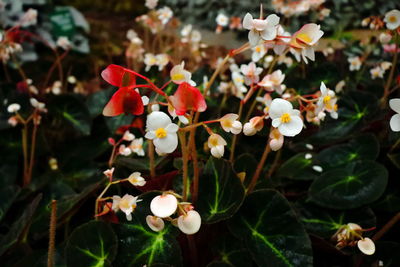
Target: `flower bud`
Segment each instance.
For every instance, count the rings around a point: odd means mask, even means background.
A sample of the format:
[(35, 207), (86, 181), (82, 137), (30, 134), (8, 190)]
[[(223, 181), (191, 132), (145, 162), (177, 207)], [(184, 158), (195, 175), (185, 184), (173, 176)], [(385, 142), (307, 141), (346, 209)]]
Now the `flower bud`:
[(151, 201), (150, 208), (152, 213), (156, 216), (161, 218), (165, 218), (171, 216), (176, 211), (178, 203), (176, 197), (171, 194), (162, 194), (164, 195), (157, 196)]
[(361, 252), (367, 255), (371, 255), (374, 254), (375, 250), (375, 245), (373, 241), (369, 238), (363, 238), (363, 239), (358, 241), (357, 244), (357, 245)]
[(184, 233), (188, 235), (195, 234), (200, 229), (201, 223), (201, 218), (198, 212), (194, 210), (190, 210), (186, 215), (183, 215), (179, 216), (178, 221), (177, 219), (178, 228)]
[(165, 225), (163, 220), (160, 218), (156, 216), (148, 215), (146, 218), (146, 222), (150, 229), (156, 232), (162, 231), (163, 230)]

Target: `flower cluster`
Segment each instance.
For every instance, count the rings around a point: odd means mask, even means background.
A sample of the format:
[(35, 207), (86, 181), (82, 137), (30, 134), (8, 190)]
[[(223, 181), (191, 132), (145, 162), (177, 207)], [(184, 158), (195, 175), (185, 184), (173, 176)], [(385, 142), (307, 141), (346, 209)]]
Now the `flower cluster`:
[(370, 238), (361, 236), (364, 231), (369, 231), (372, 229), (362, 229), (360, 225), (353, 223), (348, 223), (348, 224), (341, 226), (333, 236), (332, 239), (337, 242), (336, 247), (340, 249), (349, 246), (353, 246), (357, 245), (357, 246), (361, 252), (367, 255), (372, 255), (375, 251), (375, 244)]

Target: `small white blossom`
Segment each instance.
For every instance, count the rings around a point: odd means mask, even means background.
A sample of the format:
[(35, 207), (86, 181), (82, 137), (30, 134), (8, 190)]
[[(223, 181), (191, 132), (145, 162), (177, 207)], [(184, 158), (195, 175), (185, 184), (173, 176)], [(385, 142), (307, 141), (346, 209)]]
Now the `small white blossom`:
[(400, 11), (396, 9), (390, 11), (385, 15), (384, 22), (386, 23), (386, 27), (391, 30), (394, 30), (400, 26)]
[(157, 10), (158, 17), (160, 20), (162, 24), (166, 25), (173, 16), (173, 13), (171, 9), (168, 7), (166, 6), (162, 8)]
[(193, 210), (191, 210), (187, 212), (187, 214), (179, 216), (177, 222), (178, 228), (184, 233), (188, 235), (190, 235), (194, 234), (199, 231), (199, 230), (201, 226), (201, 219), (200, 215), (197, 211)]
[(208, 139), (208, 143), (207, 141), (208, 146), (211, 150), (211, 154), (216, 158), (221, 158), (224, 154), (224, 148), (227, 144), (226, 142), (220, 135), (216, 134), (212, 134)]
[(156, 216), (161, 218), (165, 218), (170, 216), (175, 213), (176, 209), (177, 211), (178, 203), (177, 199), (174, 195), (170, 194), (162, 194), (164, 195), (160, 195), (153, 198), (150, 204), (150, 208), (152, 213)]
[(121, 198), (121, 197), (116, 195), (114, 196), (113, 197), (112, 209), (115, 213), (116, 212), (120, 210), (126, 214), (126, 217), (128, 221), (132, 221), (132, 216), (131, 214), (137, 206), (138, 198), (128, 194), (126, 194)]
[(255, 46), (262, 40), (272, 40), (276, 38), (277, 32), (277, 26), (279, 23), (279, 17), (274, 14), (269, 15), (266, 19), (254, 19), (250, 13), (247, 13), (244, 18), (242, 24), (244, 29), (249, 30), (248, 38), (251, 46)]
[(238, 134), (240, 133), (242, 129), (242, 125), (240, 121), (236, 120), (240, 117), (236, 114), (233, 113), (229, 113), (225, 115), (220, 119), (221, 128), (222, 127), (224, 131), (233, 133), (234, 134)]
[(169, 116), (163, 112), (155, 111), (147, 115), (146, 128), (147, 134), (144, 136), (148, 139), (153, 140), (156, 150), (158, 154), (170, 153), (174, 151), (178, 144), (177, 132), (179, 128), (177, 124), (173, 124)]
[(391, 130), (395, 132), (399, 132), (400, 130), (400, 98), (395, 98), (397, 99), (392, 99), (389, 101), (389, 105), (392, 110), (396, 112), (396, 114), (391, 117), (390, 122), (390, 126)]
[(143, 156), (145, 155), (143, 147), (143, 138), (136, 138), (130, 143), (129, 147), (132, 151), (133, 152), (137, 154), (139, 156)]
[(285, 136), (289, 136), (291, 137), (296, 135), (300, 133), (303, 127), (303, 121), (300, 117), (300, 111), (293, 108), (292, 104), (288, 101), (280, 98), (275, 98), (272, 102), (270, 107), (269, 114), (272, 120), (272, 126), (278, 129), (281, 134)]
[(18, 103), (12, 103), (14, 104), (10, 104), (7, 108), (7, 111), (10, 113), (15, 113), (19, 111), (21, 107)]
[(127, 178), (130, 183), (135, 186), (144, 186), (146, 183), (145, 179), (142, 177), (140, 172), (134, 172)]
[(357, 57), (352, 57), (348, 58), (348, 62), (350, 63), (349, 69), (351, 70), (349, 71), (360, 70), (362, 63), (360, 59), (360, 57), (356, 56)]
[(160, 218), (156, 216), (149, 215), (147, 216), (146, 217), (146, 222), (150, 229), (156, 232), (162, 231), (164, 229), (165, 225), (164, 221)]

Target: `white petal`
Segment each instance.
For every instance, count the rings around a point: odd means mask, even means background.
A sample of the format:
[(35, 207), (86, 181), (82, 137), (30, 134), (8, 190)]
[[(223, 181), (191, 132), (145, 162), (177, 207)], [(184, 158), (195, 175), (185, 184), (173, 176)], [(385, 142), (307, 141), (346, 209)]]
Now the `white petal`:
[(281, 124), (281, 119), (280, 118), (276, 118), (272, 120), (272, 126), (276, 128), (280, 126)]
[(275, 98), (271, 103), (270, 107), (269, 114), (272, 119), (279, 118), (285, 113), (289, 113), (290, 114), (293, 108), (292, 104), (288, 101), (280, 98)]
[(251, 46), (256, 46), (260, 40), (261, 38), (259, 34), (253, 30), (250, 30), (248, 36), (249, 42)]
[(165, 129), (168, 133), (175, 133), (179, 130), (179, 126), (173, 123), (172, 123), (168, 125)]
[(163, 220), (161, 218), (154, 216), (148, 215), (146, 218), (146, 222), (150, 229), (156, 232), (158, 232), (164, 229), (165, 224)]
[(178, 142), (177, 134), (175, 133), (168, 133), (166, 137), (164, 138), (155, 138), (153, 142), (159, 152), (164, 153), (171, 153), (177, 148)]
[(156, 138), (155, 132), (154, 131), (150, 131), (146, 133), (144, 137), (147, 139), (148, 139), (152, 140)]
[(400, 131), (400, 114), (395, 114), (395, 116), (394, 114), (390, 120), (390, 126), (392, 130), (392, 131), (396, 132)]
[(390, 108), (396, 112), (396, 113), (400, 113), (400, 98), (394, 98), (396, 99), (391, 99), (389, 102), (389, 104)]
[(252, 24), (253, 18), (251, 14), (249, 13), (247, 13), (244, 18), (242, 24), (243, 28), (250, 30), (252, 29)]
[(156, 196), (156, 197), (152, 199), (150, 206), (151, 212), (156, 216), (161, 218), (165, 218), (171, 216), (176, 211), (178, 203), (176, 197), (170, 194), (166, 194), (164, 195)]
[(269, 15), (266, 19), (266, 20), (270, 26), (271, 25), (276, 26), (278, 24), (279, 24), (280, 19), (279, 16), (276, 15), (276, 14), (273, 14)]
[(171, 119), (170, 118), (166, 113), (158, 111), (154, 111), (147, 116), (146, 125), (147, 129), (150, 130), (156, 130), (159, 128), (164, 128), (171, 123)]
[(141, 98), (144, 106), (148, 105), (149, 101), (149, 98), (146, 96), (142, 96)]
[(367, 255), (371, 255), (374, 254), (375, 250), (375, 245), (373, 241), (369, 238), (366, 237), (361, 240), (360, 239), (357, 243), (357, 245), (361, 252)]
[(282, 123), (279, 127), (279, 131), (282, 135), (291, 137), (296, 135), (300, 133), (303, 127), (303, 122), (300, 117), (295, 116), (291, 116), (291, 118), (290, 122), (286, 123)]
[(261, 36), (263, 40), (272, 40), (276, 38), (277, 31), (276, 27), (270, 27), (266, 29), (261, 32)]
[(178, 224), (178, 228), (184, 233), (188, 235), (195, 234), (200, 229), (201, 223), (201, 218), (198, 212), (193, 210), (189, 210), (186, 215), (183, 215), (179, 216), (177, 223)]

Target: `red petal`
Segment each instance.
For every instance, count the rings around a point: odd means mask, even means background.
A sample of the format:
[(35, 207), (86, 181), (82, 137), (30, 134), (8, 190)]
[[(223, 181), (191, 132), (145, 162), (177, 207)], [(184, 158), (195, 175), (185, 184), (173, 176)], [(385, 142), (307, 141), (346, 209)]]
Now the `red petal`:
[(119, 87), (123, 87), (132, 86), (136, 84), (136, 77), (135, 72), (134, 72), (130, 70), (114, 64), (110, 64), (106, 69), (102, 71), (101, 76), (102, 76), (104, 80), (113, 85)]
[(116, 91), (112, 97), (103, 110), (103, 116), (117, 116), (123, 113), (136, 115), (140, 115), (144, 113), (144, 108), (142, 100), (140, 94), (133, 89), (133, 87), (122, 87)]
[(174, 106), (177, 115), (184, 115), (187, 110), (191, 110), (201, 112), (205, 111), (207, 107), (204, 97), (198, 89), (185, 82), (180, 84), (177, 90), (174, 95), (170, 98)]

